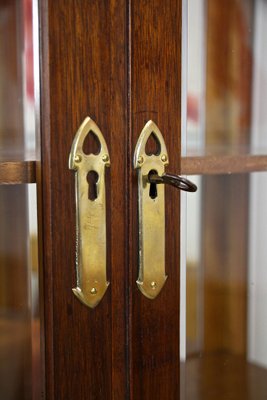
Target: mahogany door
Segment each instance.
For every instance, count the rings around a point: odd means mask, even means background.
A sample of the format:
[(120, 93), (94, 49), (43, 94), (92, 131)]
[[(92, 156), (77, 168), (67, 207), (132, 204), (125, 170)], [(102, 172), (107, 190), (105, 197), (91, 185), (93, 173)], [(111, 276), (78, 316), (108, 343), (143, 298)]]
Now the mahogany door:
[[(169, 187), (165, 189), (166, 235), (166, 271), (168, 278), (162, 291), (156, 299), (150, 300), (143, 296), (136, 284), (138, 273), (138, 231), (137, 174), (133, 167), (134, 149), (140, 133), (147, 121), (152, 120), (157, 124), (165, 140), (169, 156), (168, 171), (178, 175), (180, 167), (181, 85), (181, 0), (113, 0), (101, 1), (67, 0), (45, 0), (39, 2), (41, 77), (41, 160), (39, 173), (41, 214), (41, 274), (44, 377), (44, 398), (51, 400), (67, 399), (118, 400), (179, 399), (179, 191)], [(96, 308), (91, 309), (82, 304), (73, 294), (72, 289), (76, 284), (75, 265), (75, 185), (73, 172), (68, 169), (68, 158), (75, 133), (86, 116), (90, 116), (101, 129), (109, 150), (111, 165), (106, 175), (107, 246), (107, 274), (110, 285), (103, 299)]]

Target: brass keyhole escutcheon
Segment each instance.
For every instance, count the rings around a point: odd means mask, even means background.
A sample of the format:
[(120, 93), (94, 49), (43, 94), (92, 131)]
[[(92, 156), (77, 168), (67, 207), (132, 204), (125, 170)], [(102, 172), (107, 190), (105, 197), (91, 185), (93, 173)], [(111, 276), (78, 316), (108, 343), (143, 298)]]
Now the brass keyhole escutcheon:
[(139, 250), (139, 266), (137, 284), (139, 289), (147, 298), (152, 299), (157, 297), (165, 284), (167, 277), (165, 270), (165, 193), (164, 188), (166, 184), (173, 186), (181, 190), (191, 191), (192, 192), (196, 190), (196, 186), (185, 178), (175, 175), (165, 173), (165, 168), (168, 164), (168, 155), (164, 139), (157, 125), (152, 121), (148, 121), (140, 135), (135, 149), (134, 158), (134, 168), (138, 170), (138, 196)]
[(109, 284), (106, 274), (106, 207), (105, 184), (105, 168), (110, 165), (110, 159), (106, 143), (100, 130), (93, 120), (87, 117), (78, 130), (74, 139), (71, 150), (69, 160), (69, 168), (75, 170), (76, 208), (76, 285), (73, 292), (81, 302), (89, 307), (93, 308), (100, 302), (104, 295)]

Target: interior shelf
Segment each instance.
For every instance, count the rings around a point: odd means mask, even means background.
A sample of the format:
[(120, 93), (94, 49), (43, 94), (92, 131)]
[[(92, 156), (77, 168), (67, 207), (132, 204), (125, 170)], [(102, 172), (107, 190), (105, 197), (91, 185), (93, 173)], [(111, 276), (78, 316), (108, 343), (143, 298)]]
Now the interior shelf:
[(205, 174), (209, 175), (220, 174), (245, 173), (260, 171), (267, 171), (267, 155), (213, 155), (195, 156), (181, 157), (181, 175), (201, 175)]
[(19, 184), (36, 183), (36, 161), (2, 161), (0, 164), (0, 184)]
[[(216, 155), (210, 156), (197, 156), (181, 157), (181, 175), (201, 175), (208, 174), (206, 175), (222, 174), (245, 173), (260, 171), (267, 171), (267, 155)], [(15, 184), (36, 183), (36, 162), (32, 160), (28, 161), (0, 161), (0, 184)]]
[(228, 399), (235, 400), (265, 400), (267, 397), (267, 369), (247, 361), (245, 357), (238, 355), (229, 354), (221, 352), (191, 357), (181, 364), (182, 380), (184, 395), (183, 399), (190, 400), (224, 400)]

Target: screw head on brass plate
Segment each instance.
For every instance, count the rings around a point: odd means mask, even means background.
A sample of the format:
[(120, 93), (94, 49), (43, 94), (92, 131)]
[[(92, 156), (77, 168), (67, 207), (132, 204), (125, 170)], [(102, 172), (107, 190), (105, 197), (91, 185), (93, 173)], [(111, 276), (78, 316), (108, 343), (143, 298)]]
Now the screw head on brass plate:
[(94, 286), (90, 291), (91, 294), (94, 295), (97, 293), (97, 290)]
[(138, 159), (138, 161), (137, 161), (139, 165), (143, 164), (144, 160), (143, 156), (139, 156)]
[(161, 161), (164, 162), (168, 161), (167, 160), (167, 155), (165, 154), (164, 153), (161, 157)]
[(82, 160), (82, 156), (80, 155), (76, 155), (74, 159), (74, 160), (76, 163), (80, 163)]
[(156, 289), (157, 283), (154, 281), (152, 281), (150, 285), (152, 288), (152, 289)]
[(108, 154), (104, 154), (102, 157), (102, 159), (104, 162), (108, 162), (109, 161), (109, 157)]

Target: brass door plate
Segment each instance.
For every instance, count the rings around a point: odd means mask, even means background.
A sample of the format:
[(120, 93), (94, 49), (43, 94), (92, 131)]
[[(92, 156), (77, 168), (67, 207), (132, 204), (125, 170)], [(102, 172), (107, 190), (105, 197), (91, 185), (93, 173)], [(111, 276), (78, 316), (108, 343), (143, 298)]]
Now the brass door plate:
[[(76, 267), (77, 285), (73, 292), (81, 302), (93, 309), (100, 302), (104, 295), (109, 284), (106, 275), (106, 209), (105, 186), (105, 167), (110, 166), (110, 158), (105, 140), (100, 130), (93, 120), (87, 117), (80, 126), (77, 132), (73, 142), (69, 158), (69, 168), (75, 171), (76, 207)], [(83, 147), (85, 139), (88, 134), (94, 134), (100, 143), (100, 150), (99, 154), (84, 154)], [(94, 171), (98, 177), (96, 184), (96, 199), (90, 200), (88, 196), (89, 190), (88, 175), (90, 171)]]
[[(148, 176), (151, 171), (155, 172), (160, 176), (164, 174), (166, 164), (168, 166), (168, 156), (166, 146), (162, 135), (158, 127), (153, 121), (149, 121), (143, 129), (137, 143), (134, 155), (134, 166), (138, 171), (138, 199), (139, 221), (139, 273), (137, 283), (139, 289), (148, 299), (153, 299), (157, 297), (164, 285), (167, 278), (165, 271), (165, 214), (164, 185), (156, 185), (156, 193), (151, 193), (151, 185), (148, 180)], [(146, 145), (150, 135), (154, 136), (155, 140), (158, 144), (159, 149), (157, 154), (148, 155), (146, 152)]]

